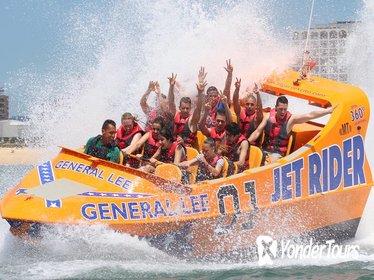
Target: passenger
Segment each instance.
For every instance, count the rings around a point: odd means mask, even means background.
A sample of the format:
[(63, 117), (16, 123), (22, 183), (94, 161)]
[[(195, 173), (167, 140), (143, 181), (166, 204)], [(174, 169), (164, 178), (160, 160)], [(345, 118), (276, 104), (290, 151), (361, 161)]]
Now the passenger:
[[(157, 164), (158, 162), (178, 164), (186, 159), (186, 148), (181, 144), (177, 141), (174, 141), (174, 136), (172, 132), (169, 128), (165, 127), (159, 133), (159, 140), (160, 146), (154, 155), (149, 160), (151, 164)], [(155, 168), (151, 165), (147, 165), (145, 170), (149, 172), (154, 172)]]
[(224, 144), (225, 148), (223, 155), (233, 162), (238, 166), (238, 173), (243, 171), (249, 168), (249, 155), (248, 150), (250, 146), (248, 141), (246, 137), (240, 133), (239, 125), (235, 123), (231, 123), (226, 126), (226, 133), (225, 140)]
[(173, 130), (175, 138), (178, 142), (190, 147), (194, 145), (196, 141), (197, 127), (200, 118), (202, 105), (203, 96), (203, 92), (205, 88), (206, 84), (205, 78), (206, 78), (205, 68), (201, 67), (198, 76), (198, 82), (197, 86), (198, 94), (198, 98), (196, 107), (192, 115), (190, 114), (191, 110), (192, 103), (191, 98), (187, 97), (181, 97), (179, 108), (180, 112), (176, 112), (176, 108), (174, 99), (174, 91), (173, 89), (176, 82), (176, 75), (172, 74), (169, 78), (170, 88), (168, 96), (169, 103), (169, 107), (172, 114), (175, 115), (174, 120), (174, 126)]
[[(241, 81), (242, 80), (237, 78), (235, 84), (235, 90), (233, 96), (233, 103), (235, 114), (236, 114), (241, 133), (248, 138), (252, 134), (262, 121), (263, 117), (263, 112), (261, 96), (260, 95), (257, 84), (255, 84), (254, 91), (256, 98), (252, 93), (247, 95), (245, 98), (245, 106), (243, 109), (240, 105), (239, 98), (239, 93)], [(260, 146), (260, 137), (257, 142), (252, 142), (251, 145)]]
[[(228, 122), (227, 119), (227, 115), (224, 109), (218, 109), (215, 114), (215, 123), (216, 123), (214, 127), (208, 128), (206, 125), (205, 119), (207, 115), (206, 110), (200, 122), (200, 127), (201, 131), (206, 137), (210, 137), (214, 139), (216, 143), (217, 146), (222, 143), (223, 140), (225, 136), (225, 131), (227, 123), (231, 123), (231, 117), (230, 118)], [(225, 100), (225, 98), (222, 99)], [(230, 115), (231, 116), (231, 112)]]
[[(137, 122), (135, 117), (130, 113), (127, 112), (122, 115), (121, 120), (121, 126), (117, 129), (116, 139), (117, 143), (120, 148), (125, 154), (129, 154), (130, 147), (136, 144), (140, 139), (144, 133), (144, 132)], [(135, 159), (130, 158), (126, 158), (125, 166), (130, 166), (135, 168), (139, 167), (139, 162)], [(139, 153), (142, 151), (138, 150), (133, 152)]]
[[(161, 93), (160, 87), (158, 82), (150, 81), (147, 89), (140, 101), (140, 105), (143, 111), (147, 118), (146, 125), (146, 131), (149, 131), (151, 127), (153, 121), (156, 117), (160, 116), (165, 119), (163, 120), (165, 121), (166, 117), (165, 115), (168, 111), (168, 106), (167, 99), (165, 95)], [(149, 96), (153, 90), (156, 94), (157, 99), (156, 100), (156, 106), (152, 108), (152, 107), (149, 106), (147, 101)]]
[[(218, 89), (214, 86), (210, 86), (207, 90), (207, 103), (204, 109), (207, 114), (206, 121), (206, 127), (210, 128), (215, 125), (215, 114), (218, 109), (223, 109), (227, 110), (225, 104), (221, 101), (223, 101), (219, 94)], [(226, 67), (223, 68), (227, 71), (227, 76), (224, 89), (223, 94), (226, 98), (227, 104), (229, 108), (231, 102), (230, 99), (230, 88), (231, 88), (233, 68), (231, 64), (231, 59), (226, 60)]]
[(215, 140), (212, 138), (207, 138), (204, 142), (202, 148), (202, 153), (196, 157), (190, 160), (179, 163), (178, 166), (183, 167), (187, 167), (198, 164), (198, 168), (197, 172), (196, 181), (198, 182), (206, 180), (214, 179), (222, 177), (224, 162), (222, 157), (216, 153), (215, 144)]
[(153, 120), (151, 130), (145, 133), (140, 139), (140, 140), (126, 150), (130, 154), (131, 154), (142, 149), (143, 147), (143, 153), (137, 155), (138, 158), (149, 159), (153, 156), (160, 146), (159, 139), (159, 132), (163, 129), (164, 125), (164, 123), (163, 118), (157, 116), (155, 120)]
[(91, 138), (87, 142), (85, 148), (84, 153), (95, 157), (117, 163), (121, 162), (120, 161), (120, 150), (115, 141), (116, 131), (116, 124), (113, 120), (105, 120), (102, 126), (102, 134)]
[(268, 158), (268, 162), (272, 162), (286, 155), (286, 153), (290, 135), (292, 129), (295, 124), (300, 124), (332, 113), (337, 106), (330, 107), (326, 109), (311, 112), (303, 114), (293, 115), (288, 111), (288, 100), (285, 96), (281, 96), (277, 99), (275, 108), (265, 115), (263, 120), (259, 126), (251, 135), (248, 140), (251, 142), (256, 140), (261, 134), (264, 129), (265, 137), (262, 147), (264, 152)]

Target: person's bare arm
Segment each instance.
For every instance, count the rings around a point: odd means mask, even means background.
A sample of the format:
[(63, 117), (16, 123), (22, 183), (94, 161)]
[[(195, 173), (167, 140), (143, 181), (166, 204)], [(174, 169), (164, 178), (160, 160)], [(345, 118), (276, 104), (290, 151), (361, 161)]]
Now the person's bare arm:
[(235, 86), (235, 90), (233, 94), (233, 103), (234, 111), (237, 117), (237, 121), (238, 120), (240, 119), (240, 115), (241, 109), (239, 98), (239, 94), (241, 83), (241, 79), (236, 78)]
[(269, 117), (269, 114), (266, 114), (263, 119), (262, 121), (255, 131), (253, 132), (252, 133), (248, 139), (248, 140), (250, 143), (254, 141), (256, 141), (263, 131), (266, 125), (266, 123)]
[(148, 87), (146, 91), (143, 95), (140, 101), (140, 105), (143, 112), (147, 115), (150, 113), (150, 107), (147, 102), (147, 100), (151, 92), (154, 90), (155, 84), (153, 81), (150, 81)]
[(257, 104), (256, 109), (256, 127), (262, 122), (263, 118), (263, 109), (261, 96), (258, 87), (258, 86), (255, 82), (254, 92), (256, 95)]
[(150, 163), (156, 164), (154, 163), (156, 163), (158, 158), (160, 157), (161, 153), (161, 147), (159, 147), (153, 156), (149, 159)]
[(202, 156), (201, 160), (204, 165), (209, 172), (215, 177), (216, 177), (221, 173), (223, 166), (222, 166), (218, 164), (217, 163), (215, 167), (214, 167), (207, 162), (204, 156), (203, 158)]
[(230, 110), (226, 96), (222, 93), (222, 90), (220, 93), (220, 97), (224, 108), (226, 117), (227, 123), (228, 124), (232, 123), (232, 119), (231, 110)]
[(156, 94), (158, 101), (158, 103), (162, 112), (168, 112), (168, 103), (167, 99), (162, 97), (161, 92), (160, 86), (157, 80), (155, 83), (155, 88), (154, 90)]
[(231, 59), (227, 60), (226, 61), (226, 67), (223, 68), (227, 71), (227, 76), (223, 93), (226, 96), (229, 107), (231, 103), (230, 91), (232, 82), (233, 74), (233, 67), (231, 63)]
[(178, 145), (175, 151), (174, 161), (173, 163), (177, 165), (180, 163), (185, 154), (185, 151), (181, 145)]
[(196, 165), (198, 162), (197, 158), (193, 158), (193, 159), (181, 162), (177, 164), (180, 167), (189, 167), (193, 165)]
[(245, 163), (248, 152), (249, 146), (249, 142), (247, 141), (242, 141), (240, 147), (240, 151), (239, 160), (235, 162), (239, 167), (243, 166)]
[(203, 116), (200, 121), (199, 126), (201, 131), (206, 137), (210, 137), (210, 131), (207, 127), (206, 124), (206, 120), (209, 112), (211, 108), (211, 106), (209, 102), (205, 104), (205, 110)]
[(136, 151), (138, 150), (145, 144), (149, 137), (150, 132), (147, 132), (133, 145), (131, 145), (125, 149), (127, 154), (131, 154)]
[(169, 85), (168, 100), (170, 113), (174, 116), (175, 116), (176, 112), (175, 98), (174, 93), (174, 88), (176, 81), (177, 74), (172, 73), (171, 77), (168, 77), (169, 81)]
[(295, 124), (300, 124), (309, 121), (313, 119), (319, 118), (332, 113), (338, 105), (338, 104), (335, 105), (326, 109), (313, 111), (308, 113), (296, 115), (292, 115), (289, 120), (287, 126), (287, 133), (290, 133), (292, 129)]
[(197, 85), (198, 96), (197, 105), (194, 111), (192, 116), (189, 120), (189, 127), (192, 133), (197, 131), (197, 125), (199, 121), (201, 115), (201, 111), (202, 107), (204, 90), (207, 84), (206, 79), (206, 75), (204, 67), (201, 67), (198, 76), (198, 80), (199, 80)]
[(131, 142), (129, 146), (123, 149), (124, 152), (128, 154), (130, 154), (129, 151), (131, 148), (131, 146), (135, 145), (140, 139), (142, 136), (143, 135), (139, 132), (140, 133), (136, 133), (133, 137)]

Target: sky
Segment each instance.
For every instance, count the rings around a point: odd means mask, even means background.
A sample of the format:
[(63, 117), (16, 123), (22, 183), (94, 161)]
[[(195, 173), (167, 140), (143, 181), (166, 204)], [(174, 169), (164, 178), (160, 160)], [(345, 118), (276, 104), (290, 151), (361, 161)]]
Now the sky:
[[(64, 41), (65, 29), (69, 13), (76, 8), (84, 6), (88, 9), (105, 9), (105, 6), (111, 5), (114, 1), (48, 0), (0, 0), (0, 87), (6, 86), (9, 79), (14, 77), (20, 71), (27, 71), (27, 69), (35, 69), (40, 72), (48, 71), (49, 65), (53, 64), (52, 58), (59, 54), (60, 48)], [(269, 7), (276, 12), (274, 26), (279, 27), (278, 32), (285, 33), (297, 28), (306, 28), (308, 24), (311, 0), (269, 0)], [(355, 20), (363, 4), (360, 0), (315, 0), (315, 5), (312, 25), (338, 21)], [(212, 4), (214, 0), (206, 0), (207, 5)]]

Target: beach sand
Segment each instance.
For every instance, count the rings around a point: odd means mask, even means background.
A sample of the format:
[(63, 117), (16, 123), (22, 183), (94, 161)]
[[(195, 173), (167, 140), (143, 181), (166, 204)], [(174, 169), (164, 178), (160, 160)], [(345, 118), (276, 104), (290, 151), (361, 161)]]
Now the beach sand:
[(51, 152), (46, 149), (38, 148), (31, 148), (25, 147), (27, 148), (0, 148), (0, 165), (34, 165), (40, 163), (44, 160), (48, 158), (49, 152)]

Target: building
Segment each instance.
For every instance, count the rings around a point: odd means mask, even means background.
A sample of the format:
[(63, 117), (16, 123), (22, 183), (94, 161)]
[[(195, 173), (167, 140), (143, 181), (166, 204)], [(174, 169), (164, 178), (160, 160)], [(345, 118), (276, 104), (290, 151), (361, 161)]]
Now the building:
[(27, 132), (30, 126), (29, 122), (24, 122), (13, 120), (0, 120), (0, 147), (9, 144), (14, 144), (23, 145), (27, 142), (26, 141)]
[[(308, 50), (310, 51), (311, 57), (317, 61), (316, 65), (311, 74), (339, 81), (349, 81), (348, 73), (346, 67), (341, 63), (339, 63), (340, 57), (342, 57), (346, 50), (346, 40), (355, 28), (357, 22), (349, 21), (343, 21), (311, 28), (309, 35)], [(302, 64), (302, 53), (304, 52), (307, 35), (307, 30), (297, 30), (293, 32), (292, 39), (294, 45), (300, 52), (300, 57), (292, 67), (295, 70), (299, 70)]]
[(0, 88), (0, 120), (7, 120), (9, 117), (9, 97), (4, 94), (5, 92), (5, 90)]

